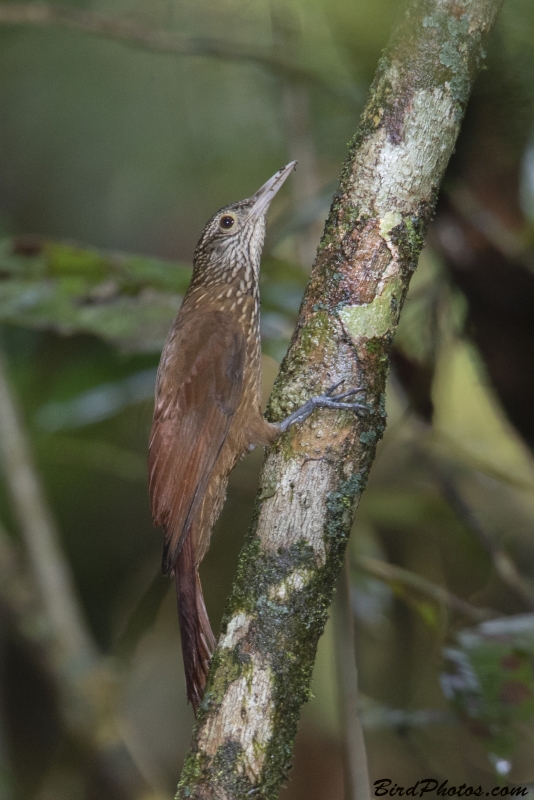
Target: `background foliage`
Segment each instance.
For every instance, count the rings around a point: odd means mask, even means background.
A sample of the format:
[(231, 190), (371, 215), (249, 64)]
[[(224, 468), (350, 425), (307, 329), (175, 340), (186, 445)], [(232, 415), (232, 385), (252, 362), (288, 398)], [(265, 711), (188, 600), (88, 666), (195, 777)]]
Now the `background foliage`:
[[(85, 614), (102, 652), (116, 657), (120, 675), (118, 711), (123, 738), (155, 797), (171, 798), (194, 719), (186, 704), (174, 600), (158, 580), (161, 536), (152, 529), (146, 489), (145, 461), (155, 371), (163, 339), (188, 282), (193, 249), (206, 219), (220, 206), (249, 195), (282, 164), (297, 157), (300, 165), (271, 214), (262, 278), (265, 396), (288, 342), (324, 216), (378, 60), (400, 9), (396, 0), (179, 0), (76, 3), (65, 8), (125, 18), (141, 30), (163, 29), (196, 44), (197, 55), (162, 53), (120, 40), (54, 26), (4, 26), (0, 3), (0, 229), (0, 336), (50, 505), (57, 519)], [(352, 602), (372, 780), (387, 777), (405, 786), (427, 776), (491, 787), (497, 779), (533, 784), (534, 526), (534, 368), (534, 146), (532, 136), (532, 87), (534, 83), (534, 6), (527, 0), (507, 0), (446, 179), (435, 222), (409, 295), (398, 335), (388, 397), (388, 428), (355, 524), (351, 546)], [(0, 799), (85, 800), (126, 796), (99, 784), (94, 766), (70, 745), (49, 673), (28, 643), (23, 621), (13, 619), (2, 601), (0, 625)], [(286, 798), (342, 798), (341, 738), (333, 629), (328, 625), (319, 650), (312, 699), (303, 718)], [(253, 502), (261, 454), (256, 451), (237, 467), (203, 572), (210, 615), (219, 620)], [(20, 536), (4, 484), (0, 485), (0, 520), (14, 544)]]

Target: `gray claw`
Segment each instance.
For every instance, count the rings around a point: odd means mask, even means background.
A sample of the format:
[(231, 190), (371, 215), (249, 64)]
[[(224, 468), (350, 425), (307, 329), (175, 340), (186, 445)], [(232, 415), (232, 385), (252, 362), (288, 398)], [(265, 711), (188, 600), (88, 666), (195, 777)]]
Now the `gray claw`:
[(303, 422), (317, 408), (327, 408), (359, 412), (371, 413), (367, 405), (360, 403), (342, 402), (347, 398), (364, 391), (360, 386), (337, 395), (332, 394), (344, 381), (344, 379), (333, 386), (322, 395), (313, 397), (307, 400), (302, 407), (295, 411), (279, 424), (279, 428), (282, 433), (288, 430), (290, 426), (298, 422)]
[(332, 397), (329, 393), (325, 393), (325, 396), (327, 396), (334, 400), (339, 401), (343, 400), (346, 398), (361, 392), (364, 391), (361, 387), (358, 387), (347, 391), (339, 395)]
[[(345, 379), (343, 379), (331, 387), (322, 395), (311, 398), (311, 402), (317, 407), (344, 408), (361, 408), (368, 408), (357, 403), (351, 404), (341, 403), (347, 398), (364, 391), (363, 387), (356, 387), (348, 390), (337, 395), (333, 395), (333, 393), (341, 384), (345, 382)], [(332, 403), (336, 403), (339, 405), (332, 405)]]
[(334, 391), (342, 384), (346, 381), (345, 380), (344, 378), (342, 379), (332, 386), (325, 392), (325, 396), (331, 396)]

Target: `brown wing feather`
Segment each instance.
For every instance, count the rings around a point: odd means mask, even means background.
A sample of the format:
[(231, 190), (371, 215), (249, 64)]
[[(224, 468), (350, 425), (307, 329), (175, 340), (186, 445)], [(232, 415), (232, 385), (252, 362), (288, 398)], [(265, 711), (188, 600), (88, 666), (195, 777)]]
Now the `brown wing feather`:
[(180, 314), (165, 346), (158, 374), (155, 411), (149, 449), (149, 485), (154, 523), (165, 528), (164, 571), (169, 572), (174, 566), (190, 524), (200, 507), (207, 484), (224, 442), (241, 397), (245, 354), (245, 342), (241, 330), (220, 312), (215, 312), (201, 325), (184, 310), (184, 314)]

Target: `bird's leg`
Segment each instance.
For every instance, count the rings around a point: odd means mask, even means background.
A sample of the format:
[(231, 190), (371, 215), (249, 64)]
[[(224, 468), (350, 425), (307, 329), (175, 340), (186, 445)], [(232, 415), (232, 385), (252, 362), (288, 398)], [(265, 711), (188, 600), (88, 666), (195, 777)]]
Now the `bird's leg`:
[(343, 402), (348, 398), (364, 391), (361, 387), (357, 387), (337, 395), (334, 394), (335, 390), (345, 381), (341, 380), (322, 395), (316, 396), (309, 399), (298, 409), (290, 415), (279, 424), (279, 428), (282, 433), (286, 432), (291, 425), (298, 422), (302, 422), (309, 417), (316, 408), (330, 408), (369, 413), (369, 409), (365, 404), (356, 402)]

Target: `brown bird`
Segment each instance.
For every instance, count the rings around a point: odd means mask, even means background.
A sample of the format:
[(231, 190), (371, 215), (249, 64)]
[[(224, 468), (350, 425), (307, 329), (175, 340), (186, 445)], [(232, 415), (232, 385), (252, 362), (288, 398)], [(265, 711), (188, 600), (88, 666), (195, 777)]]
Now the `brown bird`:
[(215, 642), (204, 603), (198, 568), (208, 548), (213, 526), (223, 506), (229, 474), (241, 456), (256, 444), (269, 445), (293, 423), (304, 420), (317, 407), (365, 409), (361, 404), (342, 402), (360, 390), (356, 389), (334, 397), (335, 385), (324, 395), (312, 398), (280, 424), (269, 423), (261, 412), (261, 349), (259, 319), (259, 268), (265, 233), (265, 217), (271, 201), (297, 163), (293, 161), (268, 180), (252, 197), (221, 209), (207, 222), (195, 252), (192, 280), (164, 346), (157, 375), (154, 417), (149, 446), (149, 487), (154, 523), (164, 529), (163, 573), (175, 578), (188, 699), (196, 712), (203, 695)]

